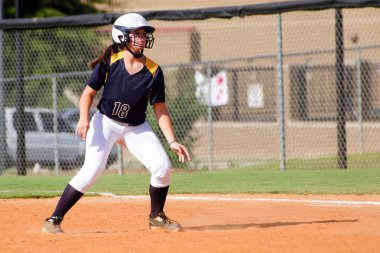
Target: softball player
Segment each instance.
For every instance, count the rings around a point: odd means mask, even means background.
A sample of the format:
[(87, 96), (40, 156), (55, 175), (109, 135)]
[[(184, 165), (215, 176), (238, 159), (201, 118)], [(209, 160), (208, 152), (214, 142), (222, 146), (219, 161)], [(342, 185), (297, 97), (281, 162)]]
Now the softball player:
[[(80, 118), (76, 130), (76, 134), (86, 140), (86, 154), (84, 164), (78, 173), (74, 176), (65, 189), (52, 215), (46, 219), (42, 228), (45, 233), (59, 234), (64, 232), (60, 226), (64, 216), (103, 172), (112, 146), (119, 141), (123, 141), (129, 150), (151, 173), (151, 178), (149, 190), (151, 205), (149, 220), (150, 229), (163, 229), (169, 231), (179, 231), (181, 228), (180, 224), (168, 218), (163, 211), (169, 187), (171, 175), (171, 165), (168, 157), (162, 145), (146, 121), (146, 111), (148, 102), (152, 105), (159, 125), (171, 149), (178, 154), (180, 162), (191, 159), (185, 146), (176, 141), (169, 113), (165, 103), (164, 76), (161, 67), (148, 58), (143, 53), (144, 48), (152, 48), (154, 41), (153, 33), (155, 28), (148, 25), (144, 17), (136, 13), (129, 13), (121, 16), (115, 21), (112, 30), (113, 44), (102, 54), (89, 64), (93, 71), (81, 96), (80, 103)], [(95, 95), (103, 86), (103, 95), (97, 106), (98, 110), (89, 122), (89, 110)]]

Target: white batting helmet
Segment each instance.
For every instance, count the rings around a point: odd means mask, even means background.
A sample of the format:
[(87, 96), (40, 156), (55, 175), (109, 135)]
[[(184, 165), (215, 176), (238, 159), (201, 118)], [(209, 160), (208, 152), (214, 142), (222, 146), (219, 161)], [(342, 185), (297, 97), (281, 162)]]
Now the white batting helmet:
[(148, 25), (146, 19), (141, 15), (137, 13), (128, 13), (121, 16), (114, 22), (112, 30), (112, 38), (114, 43), (118, 45), (125, 44), (129, 44), (129, 33), (137, 29), (144, 28), (147, 34), (147, 39), (145, 47), (150, 49), (153, 45), (154, 38), (152, 34), (155, 30), (155, 28)]

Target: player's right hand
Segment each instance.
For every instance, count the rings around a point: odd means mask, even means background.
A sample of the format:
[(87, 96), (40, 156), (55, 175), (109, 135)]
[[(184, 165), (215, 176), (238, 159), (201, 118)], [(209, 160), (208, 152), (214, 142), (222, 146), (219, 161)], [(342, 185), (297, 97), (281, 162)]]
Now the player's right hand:
[(181, 144), (176, 141), (175, 141), (171, 143), (170, 146), (171, 149), (178, 154), (179, 160), (180, 162), (184, 163), (186, 159), (190, 161), (191, 159), (189, 153), (184, 145)]
[(84, 140), (86, 139), (86, 137), (89, 127), (89, 122), (87, 120), (83, 120), (81, 118), (78, 122), (76, 129), (76, 135)]

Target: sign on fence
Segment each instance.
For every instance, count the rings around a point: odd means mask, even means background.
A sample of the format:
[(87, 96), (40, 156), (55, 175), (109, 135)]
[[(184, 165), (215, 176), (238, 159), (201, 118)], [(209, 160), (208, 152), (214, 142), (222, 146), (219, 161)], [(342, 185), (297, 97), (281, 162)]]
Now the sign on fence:
[[(206, 105), (216, 106), (220, 106), (228, 104), (228, 94), (227, 75), (226, 71), (221, 71), (214, 76), (209, 79), (200, 72), (196, 70), (195, 74), (196, 90), (196, 97), (198, 101)], [(209, 90), (211, 89), (211, 95)]]

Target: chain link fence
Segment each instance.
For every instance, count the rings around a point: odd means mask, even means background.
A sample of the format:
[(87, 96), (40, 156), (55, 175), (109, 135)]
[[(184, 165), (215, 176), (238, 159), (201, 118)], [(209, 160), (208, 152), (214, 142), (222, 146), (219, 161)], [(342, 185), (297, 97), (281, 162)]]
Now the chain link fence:
[[(196, 169), (230, 169), (242, 167), (282, 169), (368, 167), (379, 167), (380, 134), (380, 10), (376, 8), (351, 8), (342, 10), (342, 23), (337, 22), (336, 9), (312, 11), (292, 11), (281, 14), (258, 15), (220, 19), (169, 21), (152, 19), (148, 22), (157, 28), (155, 35), (156, 40), (153, 49), (145, 50), (145, 54), (162, 66), (165, 76), (167, 101), (174, 123), (176, 135), (190, 150), (193, 160), (185, 165), (179, 164), (175, 155), (167, 148), (174, 166), (181, 171)], [(0, 74), (1, 78), (0, 100), (4, 108), (2, 129), (2, 174), (51, 174), (55, 175), (72, 173), (81, 168), (84, 155), (84, 142), (75, 137), (74, 133), (79, 113), (78, 107), (80, 95), (90, 74), (86, 64), (103, 51), (111, 42), (112, 21), (109, 25), (92, 27), (68, 27), (22, 30), (4, 30), (2, 34)], [(121, 145), (115, 145), (110, 157), (106, 173), (127, 173), (142, 170), (142, 166)], [(147, 119), (165, 144), (150, 108), (147, 113)], [(25, 108), (25, 114), (17, 113), (17, 108)], [(92, 114), (101, 95), (99, 91)], [(19, 147), (25, 141), (25, 147)]]

